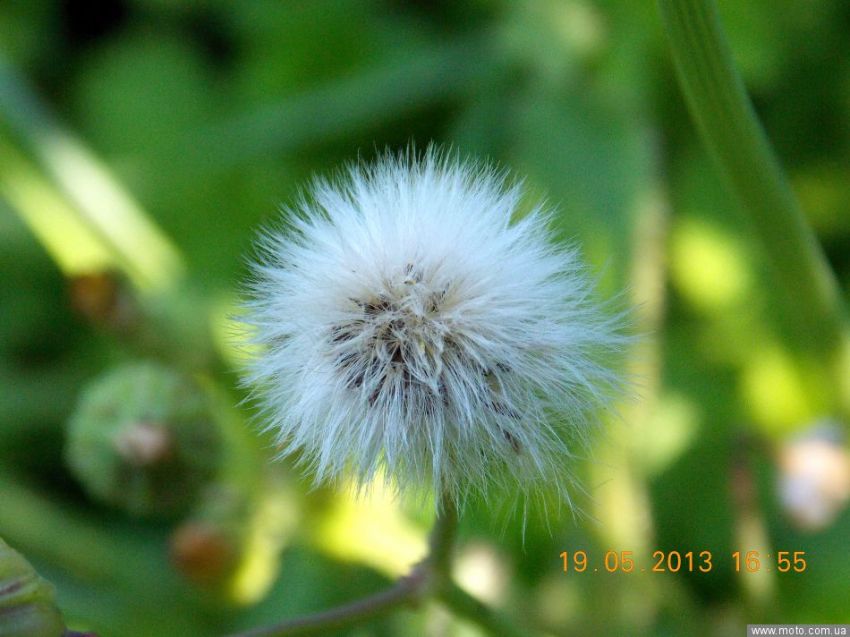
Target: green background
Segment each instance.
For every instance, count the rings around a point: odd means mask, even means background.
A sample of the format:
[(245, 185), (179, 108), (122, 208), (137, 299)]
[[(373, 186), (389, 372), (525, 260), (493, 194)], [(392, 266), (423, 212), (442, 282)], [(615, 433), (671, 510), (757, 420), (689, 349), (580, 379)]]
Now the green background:
[[(256, 433), (237, 381), (242, 356), (234, 346), (232, 318), (259, 228), (274, 221), (314, 174), (330, 174), (345, 162), (433, 140), (469, 158), (490, 158), (525, 180), (531, 197), (556, 205), (559, 236), (579, 242), (607, 297), (623, 290), (641, 338), (629, 359), (637, 394), (574, 465), (588, 492), (575, 494), (582, 513), (527, 523), (497, 506), (474, 506), (462, 517), (458, 576), (470, 590), (547, 634), (741, 635), (746, 622), (850, 622), (849, 478), (846, 445), (811, 444), (813, 424), (832, 417), (839, 438), (847, 428), (832, 408), (830, 378), (790, 339), (783, 309), (794, 292), (777, 289), (754, 235), (703, 149), (686, 112), (653, 3), (562, 0), (374, 0), (56, 2), (5, 0), (0, 9), (0, 534), (53, 582), (69, 625), (107, 635), (217, 635), (328, 607), (381, 588), (423, 554), (430, 509), (310, 487), (286, 462), (271, 464), (272, 448)], [(207, 583), (193, 583), (174, 565), (174, 535), (186, 519), (135, 519), (90, 499), (64, 466), (64, 431), (80, 393), (93, 378), (124, 362), (154, 359), (198, 377), (217, 403), (218, 425), (232, 445), (220, 480), (239, 494), (233, 510), (189, 512), (226, 528), (235, 562)], [(845, 293), (850, 277), (850, 6), (840, 0), (725, 0), (719, 5), (732, 48), (760, 116)], [(101, 267), (110, 270), (145, 325), (135, 330), (75, 310), (73, 278)], [(475, 629), (429, 604), (340, 634), (369, 635), (476, 635)], [(805, 504), (834, 511), (816, 523), (797, 518), (777, 494), (800, 452), (816, 467), (837, 466)], [(652, 551), (712, 551), (710, 573), (606, 573), (605, 553), (628, 551), (649, 571)], [(735, 572), (731, 553), (805, 551), (808, 567), (804, 573), (779, 573), (766, 557), (758, 573)], [(563, 572), (562, 551), (586, 550), (592, 566), (586, 573)], [(84, 241), (63, 224), (83, 228)]]

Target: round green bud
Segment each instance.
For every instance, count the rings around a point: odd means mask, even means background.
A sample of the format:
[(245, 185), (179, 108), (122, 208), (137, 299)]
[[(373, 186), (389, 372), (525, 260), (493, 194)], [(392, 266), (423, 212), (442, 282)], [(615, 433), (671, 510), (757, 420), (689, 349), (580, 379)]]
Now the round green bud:
[(15, 551), (0, 538), (0, 637), (58, 637), (66, 633), (62, 616), (55, 603), (55, 592), (53, 586), (39, 576), (25, 558)]
[(212, 414), (207, 396), (190, 378), (155, 363), (135, 363), (115, 369), (94, 381), (82, 393), (77, 409), (69, 423), (66, 456), (71, 470), (91, 496), (137, 515), (175, 515), (183, 512), (193, 503), (199, 491), (217, 472), (221, 451), (220, 431)]

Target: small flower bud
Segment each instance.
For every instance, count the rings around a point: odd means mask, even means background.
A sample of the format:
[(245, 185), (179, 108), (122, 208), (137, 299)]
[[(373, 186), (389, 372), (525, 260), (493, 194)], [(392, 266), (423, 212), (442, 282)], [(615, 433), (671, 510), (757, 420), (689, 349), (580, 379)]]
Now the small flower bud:
[(248, 496), (238, 488), (222, 485), (210, 485), (200, 496), (197, 507), (190, 517), (177, 527), (170, 539), (170, 551), (171, 561), (179, 572), (198, 586), (214, 589), (232, 575), (239, 562), (241, 537), (250, 515)]
[(140, 318), (140, 309), (135, 302), (129, 289), (129, 283), (117, 274), (108, 272), (97, 272), (75, 276), (70, 279), (68, 285), (70, 303), (75, 312), (93, 324), (124, 332), (132, 330), (137, 324)]
[(276, 473), (263, 473), (257, 481), (221, 483), (211, 485), (204, 490), (190, 516), (177, 527), (170, 538), (170, 559), (175, 569), (188, 580), (206, 592), (216, 596), (225, 603), (243, 605), (255, 603), (265, 595), (276, 579), (281, 552), (291, 532), (295, 518), (289, 489)]
[(210, 522), (188, 521), (177, 528), (170, 540), (170, 553), (172, 561), (179, 572), (195, 584), (202, 587), (211, 587), (225, 580), (231, 573), (237, 562), (237, 550), (235, 538), (227, 529)]
[(55, 592), (52, 585), (39, 576), (25, 558), (15, 551), (0, 538), (0, 637), (60, 637), (65, 631), (62, 615), (55, 604)]
[(218, 468), (221, 444), (219, 431), (204, 392), (189, 379), (172, 370), (153, 363), (136, 363), (113, 370), (96, 380), (83, 392), (76, 411), (69, 423), (66, 457), (71, 470), (92, 496), (137, 515), (174, 514), (184, 511), (195, 499), (199, 489), (212, 477)]

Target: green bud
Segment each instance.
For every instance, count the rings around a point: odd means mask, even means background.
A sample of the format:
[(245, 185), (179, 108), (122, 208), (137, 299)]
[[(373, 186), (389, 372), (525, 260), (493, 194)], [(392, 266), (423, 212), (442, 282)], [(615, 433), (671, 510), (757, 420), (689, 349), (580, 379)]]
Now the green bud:
[(217, 472), (221, 450), (220, 431), (211, 412), (209, 401), (203, 390), (188, 378), (170, 369), (154, 363), (135, 363), (115, 369), (94, 381), (82, 394), (76, 411), (69, 423), (66, 457), (71, 470), (91, 496), (137, 515), (174, 515), (185, 511), (194, 501), (199, 491)]
[(51, 584), (41, 578), (24, 558), (0, 539), (0, 637), (59, 637), (65, 633), (64, 621), (55, 603), (55, 592)]

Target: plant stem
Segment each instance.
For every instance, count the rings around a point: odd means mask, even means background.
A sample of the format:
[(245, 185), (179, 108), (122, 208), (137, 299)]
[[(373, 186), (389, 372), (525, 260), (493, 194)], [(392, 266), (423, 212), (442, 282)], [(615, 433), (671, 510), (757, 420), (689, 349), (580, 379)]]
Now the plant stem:
[(451, 579), (451, 559), (457, 532), (458, 515), (456, 505), (446, 497), (439, 502), (437, 516), (430, 536), (428, 556), (414, 568), (410, 575), (400, 580), (392, 587), (376, 594), (337, 608), (273, 625), (231, 635), (230, 637), (285, 637), (317, 635), (379, 617), (397, 608), (414, 605), (429, 597), (435, 597), (460, 616), (478, 625), (499, 637), (527, 637), (529, 632), (519, 630), (498, 614), (457, 586)]
[(424, 582), (424, 573), (416, 570), (409, 576), (400, 580), (389, 589), (346, 605), (312, 615), (294, 619), (271, 626), (252, 630), (235, 635), (231, 637), (287, 637), (325, 634), (326, 631), (338, 629), (365, 621), (382, 615), (391, 610), (407, 604), (415, 603), (420, 597)]
[(808, 225), (763, 131), (737, 71), (719, 20), (714, 0), (658, 0), (658, 5), (671, 47), (680, 84), (703, 139), (719, 165), (723, 175), (759, 234), (773, 270), (784, 291), (790, 316), (795, 320), (791, 327), (800, 344), (831, 365), (835, 364), (846, 344), (846, 323), (838, 285), (814, 234)]
[(490, 633), (499, 637), (528, 637), (529, 631), (521, 631), (505, 618), (463, 590), (451, 578), (451, 558), (457, 532), (458, 515), (456, 505), (446, 497), (440, 502), (438, 516), (431, 534), (429, 555), (426, 563), (431, 569), (432, 588), (437, 598), (456, 614), (476, 624)]
[(437, 593), (438, 599), (457, 615), (466, 619), (485, 629), (492, 635), (499, 637), (527, 637), (534, 634), (534, 630), (528, 629), (521, 630), (506, 618), (489, 607), (462, 589), (451, 580), (447, 580)]
[(457, 512), (454, 505), (444, 501), (440, 504), (430, 539), (428, 555), (424, 561), (417, 565), (409, 576), (401, 579), (391, 588), (360, 600), (330, 610), (233, 635), (230, 637), (286, 637), (323, 634), (328, 631), (359, 623), (377, 617), (402, 606), (415, 604), (432, 591), (435, 583), (449, 579), (451, 554), (457, 529)]
[(451, 579), (451, 559), (457, 533), (458, 515), (456, 504), (444, 497), (438, 505), (437, 517), (429, 539), (429, 553), (426, 561), (433, 576), (436, 580)]

